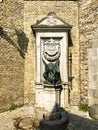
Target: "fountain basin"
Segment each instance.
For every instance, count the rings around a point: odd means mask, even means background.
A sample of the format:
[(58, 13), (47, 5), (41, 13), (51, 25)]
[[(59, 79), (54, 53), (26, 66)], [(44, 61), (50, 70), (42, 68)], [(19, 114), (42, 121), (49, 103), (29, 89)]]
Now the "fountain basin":
[(67, 114), (63, 109), (61, 112), (60, 110), (60, 116), (61, 116), (59, 120), (59, 118), (55, 120), (49, 120), (51, 119), (47, 120), (43, 119), (40, 121), (40, 130), (65, 130), (66, 129), (68, 125), (68, 121)]

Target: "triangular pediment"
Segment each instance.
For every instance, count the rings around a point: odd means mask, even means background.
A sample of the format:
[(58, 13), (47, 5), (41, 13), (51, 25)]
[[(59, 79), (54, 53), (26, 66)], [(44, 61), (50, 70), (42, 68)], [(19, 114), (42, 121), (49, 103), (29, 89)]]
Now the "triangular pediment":
[(61, 19), (57, 18), (56, 14), (52, 12), (48, 14), (47, 17), (46, 17), (39, 22), (39, 25), (45, 25), (50, 26), (61, 25), (65, 25), (65, 24)]
[(56, 26), (61, 25), (70, 26), (70, 25), (64, 22), (64, 21), (57, 17), (55, 13), (53, 12), (52, 12), (47, 15), (48, 16), (39, 21), (38, 22), (36, 25), (43, 25), (52, 26)]
[(33, 25), (31, 25), (32, 30), (37, 31), (42, 31), (40, 30), (47, 31), (47, 30), (50, 31), (48, 30), (55, 31), (53, 30), (57, 31), (56, 30), (60, 31), (64, 31), (69, 30), (72, 28), (72, 25), (70, 25), (62, 20), (63, 19), (58, 18), (54, 12), (50, 12), (52, 13), (49, 13), (46, 17), (39, 21), (37, 21), (37, 23)]

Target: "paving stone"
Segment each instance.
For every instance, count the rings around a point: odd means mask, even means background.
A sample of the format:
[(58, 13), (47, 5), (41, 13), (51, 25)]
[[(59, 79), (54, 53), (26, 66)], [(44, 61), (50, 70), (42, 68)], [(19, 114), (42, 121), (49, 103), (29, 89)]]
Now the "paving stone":
[(30, 118), (27, 118), (23, 119), (21, 122), (20, 120), (19, 127), (25, 129), (29, 129), (33, 127), (33, 120)]

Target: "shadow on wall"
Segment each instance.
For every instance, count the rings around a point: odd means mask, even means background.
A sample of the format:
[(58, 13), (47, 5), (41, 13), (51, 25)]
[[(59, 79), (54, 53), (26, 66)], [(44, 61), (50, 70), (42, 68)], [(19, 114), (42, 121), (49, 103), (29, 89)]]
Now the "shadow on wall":
[(68, 32), (68, 44), (70, 48), (71, 46), (72, 48), (73, 44), (70, 32)]
[[(25, 54), (27, 52), (28, 42), (29, 42), (29, 39), (26, 37), (26, 34), (20, 29), (20, 30), (15, 29), (15, 30), (18, 40), (17, 40), (17, 43), (13, 41), (7, 33), (2, 27), (0, 27), (0, 35), (2, 38), (5, 39), (7, 42), (9, 42), (9, 44), (13, 45), (19, 52), (22, 57), (23, 58), (25, 59)], [(17, 44), (18, 43), (18, 44)]]

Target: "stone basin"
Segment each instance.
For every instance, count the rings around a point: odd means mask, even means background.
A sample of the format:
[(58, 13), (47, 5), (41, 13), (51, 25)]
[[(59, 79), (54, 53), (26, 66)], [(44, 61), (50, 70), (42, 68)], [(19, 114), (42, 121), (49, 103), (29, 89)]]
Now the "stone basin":
[[(68, 121), (67, 114), (64, 110), (61, 110), (60, 113), (60, 118), (56, 119), (52, 118), (54, 119), (49, 119), (45, 120), (47, 119), (42, 119), (40, 122), (40, 130), (65, 130), (66, 129), (68, 125)], [(58, 113), (57, 112), (57, 114), (58, 114)], [(51, 116), (50, 115), (50, 117), (51, 117)]]

